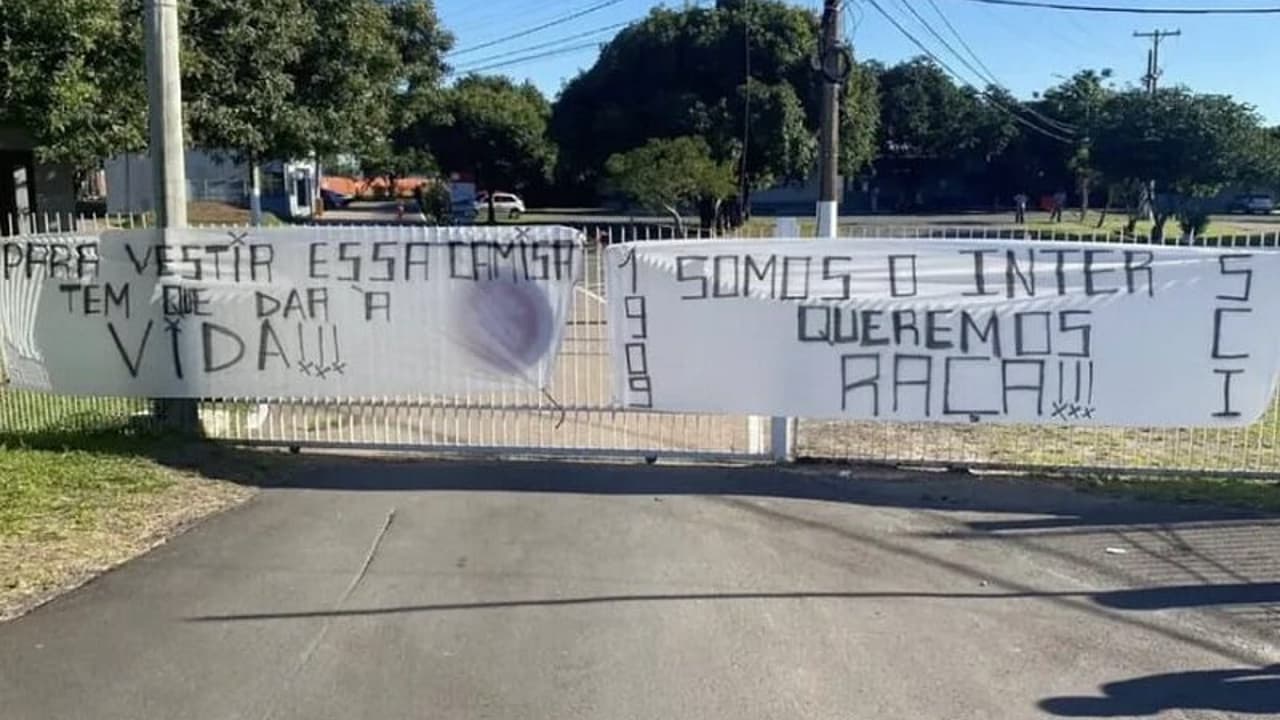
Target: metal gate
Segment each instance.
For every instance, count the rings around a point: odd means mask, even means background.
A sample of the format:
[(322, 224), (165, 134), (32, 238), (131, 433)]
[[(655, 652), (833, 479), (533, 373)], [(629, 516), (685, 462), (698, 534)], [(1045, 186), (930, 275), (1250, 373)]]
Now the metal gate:
[[(963, 467), (1053, 470), (1077, 472), (1214, 473), (1280, 477), (1280, 400), (1257, 425), (1239, 429), (1167, 428), (1096, 428), (799, 421), (792, 440), (784, 424), (759, 417), (675, 414), (622, 410), (612, 406), (601, 245), (616, 241), (670, 238), (675, 233), (668, 225), (583, 226), (588, 238), (584, 278), (578, 288), (554, 383), (546, 392), (507, 393), (459, 397), (405, 397), (306, 401), (239, 399), (200, 403), (199, 418), (206, 437), (253, 445), (571, 457), (667, 457), (709, 460), (760, 460), (793, 453), (801, 459)], [(0, 389), (0, 440), (9, 435), (56, 430), (76, 431), (150, 422), (148, 401), (135, 399), (83, 399), (50, 396)], [(1051, 240), (1145, 242), (1145, 238), (1121, 238), (1113, 234), (990, 228), (908, 227), (870, 224), (842, 229), (844, 235), (869, 237)], [(1275, 253), (1280, 234), (1260, 233), (1206, 239), (1202, 244)], [(82, 218), (79, 229), (105, 229), (107, 221)], [(772, 236), (772, 224), (750, 225), (750, 235)]]
[[(808, 459), (971, 468), (1051, 470), (1078, 473), (1228, 474), (1243, 476), (1280, 477), (1280, 396), (1272, 398), (1269, 410), (1259, 422), (1244, 428), (1101, 428), (1067, 427), (800, 421), (797, 437), (797, 456)], [(847, 236), (887, 238), (1021, 239), (1027, 241), (1078, 241), (1150, 244), (1147, 237), (1124, 237), (1114, 233), (1008, 228), (901, 227), (880, 225), (844, 229)], [(1238, 252), (1280, 252), (1280, 234), (1272, 231), (1205, 238), (1192, 242), (1197, 245), (1231, 248)]]
[[(414, 396), (324, 400), (236, 398), (200, 402), (198, 416), (204, 437), (247, 445), (434, 452), (513, 456), (612, 457), (657, 457), (702, 460), (751, 460), (771, 457), (768, 419), (738, 416), (675, 414), (620, 409), (614, 406), (601, 247), (609, 242), (671, 236), (656, 228), (599, 227), (588, 228), (583, 278), (577, 286), (554, 380), (545, 390), (450, 396)], [(67, 398), (0, 389), (0, 433), (87, 428), (128, 419), (133, 424), (152, 422), (146, 400)], [(79, 232), (119, 227), (118, 223), (85, 218), (78, 225)]]

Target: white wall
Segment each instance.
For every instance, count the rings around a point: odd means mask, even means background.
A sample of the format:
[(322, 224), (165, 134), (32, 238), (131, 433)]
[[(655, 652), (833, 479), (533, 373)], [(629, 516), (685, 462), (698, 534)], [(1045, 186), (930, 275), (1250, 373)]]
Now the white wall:
[[(226, 157), (200, 150), (187, 150), (185, 161), (189, 200), (207, 199), (238, 203), (245, 196), (247, 172), (244, 165)], [(148, 153), (130, 153), (113, 157), (105, 163), (108, 213), (140, 213), (153, 211), (151, 162)]]

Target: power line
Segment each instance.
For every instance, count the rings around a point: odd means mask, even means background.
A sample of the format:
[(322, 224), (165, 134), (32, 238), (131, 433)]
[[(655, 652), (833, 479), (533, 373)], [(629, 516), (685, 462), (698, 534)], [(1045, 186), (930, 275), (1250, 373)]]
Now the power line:
[(863, 13), (857, 6), (856, 2), (851, 1), (845, 3), (844, 7), (846, 40), (851, 46), (856, 38), (859, 29), (863, 20)]
[[(972, 59), (987, 73), (987, 77), (994, 79), (995, 75), (985, 64), (965, 40), (934, 0), (927, 0), (929, 4), (944, 24), (956, 38)], [(996, 86), (1002, 83), (996, 82)]]
[[(904, 6), (929, 33), (936, 39), (971, 72), (975, 74), (979, 79), (1007, 93), (1011, 92), (988, 70), (986, 76), (956, 50), (930, 23), (905, 0), (898, 0), (899, 4)], [(1046, 116), (1032, 108), (1024, 106), (1019, 106), (1020, 110), (1029, 114), (1044, 123), (1055, 132), (1070, 135), (1075, 133), (1075, 127)], [(979, 89), (988, 100), (994, 103), (999, 102), (992, 98), (991, 94)]]
[[(897, 29), (901, 33), (927, 56), (954, 77), (964, 82), (964, 78), (948, 64), (940, 58), (912, 34), (894, 17), (883, 8), (877, 0), (866, 1)], [(1074, 144), (1071, 140), (1039, 126), (1014, 112), (999, 102), (989, 93), (982, 94), (994, 106), (1007, 114), (1021, 124), (1045, 136), (1065, 144)]]
[[(942, 41), (945, 46), (964, 63), (967, 67), (981, 78), (985, 77), (994, 86), (1012, 95), (1008, 89), (981, 59), (973, 49), (965, 40), (934, 0), (927, 0), (931, 7), (972, 58), (985, 72), (985, 76), (968, 63), (946, 42)], [(1028, 106), (1022, 106), (1022, 109), (1054, 129), (1067, 134), (1074, 134), (1076, 129), (1074, 125), (1050, 117)], [(918, 13), (908, 5), (908, 8), (935, 37), (940, 37)]]
[(624, 0), (602, 0), (602, 1), (538, 25), (489, 41), (451, 52), (449, 56), (455, 56), (473, 52), (533, 34), (571, 21), (602, 9), (618, 4)]
[(568, 54), (586, 49), (599, 47), (601, 41), (595, 41), (533, 54), (487, 65), (466, 68), (465, 72), (469, 74), (489, 71), (521, 64), (541, 59)]
[(1202, 15), (1280, 14), (1280, 7), (1239, 8), (1198, 8), (1170, 7), (1158, 8), (1091, 5), (1080, 5), (1034, 0), (965, 0), (969, 2), (1013, 7), (1098, 13), (1135, 14)]
[(460, 67), (452, 68), (452, 73), (466, 72), (469, 66), (484, 65), (495, 61), (533, 51), (556, 46), (590, 36), (619, 29), (631, 24), (634, 20), (613, 24), (577, 33), (572, 36), (560, 37), (556, 39), (495, 54), (463, 62)]

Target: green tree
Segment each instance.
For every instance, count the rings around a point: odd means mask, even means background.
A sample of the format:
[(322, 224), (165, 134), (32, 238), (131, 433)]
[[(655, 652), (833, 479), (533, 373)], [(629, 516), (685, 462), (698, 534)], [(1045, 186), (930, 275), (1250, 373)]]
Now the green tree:
[(400, 55), (391, 41), (394, 33), (387, 8), (377, 0), (306, 0), (306, 6), (316, 17), (315, 31), (301, 49), (297, 59), (287, 70), (293, 79), (292, 102), (305, 111), (305, 142), (318, 156), (325, 157), (341, 153), (366, 154), (387, 138), (393, 127), (393, 102), (401, 69)]
[[(1076, 130), (1073, 145), (1068, 149), (1064, 164), (1067, 169), (1075, 178), (1081, 200), (1081, 222), (1088, 213), (1090, 192), (1093, 186), (1104, 179), (1094, 160), (1093, 136), (1095, 122), (1101, 119), (1105, 104), (1115, 92), (1107, 85), (1112, 73), (1108, 68), (1100, 71), (1083, 70), (1059, 85), (1045, 91), (1040, 105), (1047, 114), (1073, 126)], [(1099, 219), (1099, 228), (1105, 223), (1106, 207)], [(1116, 192), (1108, 189), (1109, 198)]]
[(435, 172), (438, 168), (434, 157), (426, 150), (417, 148), (399, 139), (404, 133), (396, 133), (390, 138), (384, 138), (375, 143), (361, 155), (359, 163), (360, 172), (367, 182), (377, 178), (387, 179), (387, 186), (394, 195), (399, 179), (414, 175)]
[(316, 31), (290, 71), (295, 83), (294, 101), (305, 113), (307, 147), (321, 158), (345, 154), (357, 158), (357, 166), (369, 177), (388, 177), (393, 187), (396, 178), (435, 167), (431, 157), (403, 142), (407, 129), (420, 118), (442, 111), (440, 84), (444, 71), (443, 57), (454, 41), (441, 27), (431, 0), (305, 0), (306, 7), (316, 15)]
[(1280, 125), (1265, 130), (1256, 150), (1250, 157), (1248, 162), (1241, 174), (1241, 182), (1262, 188), (1280, 189)]
[(719, 200), (731, 195), (735, 189), (733, 169), (729, 164), (713, 159), (709, 145), (703, 138), (686, 136), (672, 139), (655, 139), (638, 148), (611, 156), (605, 164), (611, 186), (643, 206), (670, 214), (675, 222), (678, 234), (684, 235), (684, 228), (681, 207), (708, 198)]
[[(555, 158), (555, 151), (547, 136), (547, 124), (550, 113), (549, 103), (531, 83), (516, 85), (507, 77), (473, 75), (461, 79), (443, 93), (440, 113), (433, 113), (412, 132), (410, 143), (429, 151), (445, 172), (471, 172), (479, 188), (487, 190), (491, 200), (494, 192), (506, 189), (521, 190), (546, 181)], [(492, 201), (489, 208), (489, 222), (495, 221)]]
[[(1108, 101), (1096, 130), (1094, 163), (1106, 177), (1131, 186), (1150, 181), (1156, 186), (1152, 240), (1159, 243), (1164, 237), (1164, 226), (1169, 217), (1198, 200), (1213, 195), (1230, 183), (1247, 179), (1257, 157), (1266, 152), (1267, 135), (1254, 108), (1222, 95), (1195, 94), (1184, 88), (1161, 89), (1154, 95), (1135, 90), (1117, 94)], [(1130, 231), (1134, 220), (1131, 213)]]
[(390, 115), (389, 129), (379, 140), (358, 152), (359, 162), (366, 177), (386, 177), (394, 184), (395, 179), (411, 173), (437, 169), (438, 165), (422, 141), (423, 128), (443, 123), (448, 119), (446, 90), (442, 84), (447, 68), (443, 57), (453, 47), (454, 39), (441, 25), (432, 0), (376, 0), (387, 13), (390, 31), (386, 46), (394, 51), (397, 59), (397, 71), (388, 108)]
[(880, 116), (878, 141), (881, 172), (898, 176), (908, 195), (906, 205), (915, 205), (916, 195), (925, 178), (941, 176), (966, 178), (970, 184), (985, 185), (1001, 194), (1010, 194), (1013, 189), (999, 180), (1018, 185), (1022, 170), (1006, 169), (1004, 179), (991, 172), (992, 163), (1021, 137), (1019, 127), (1009, 113), (996, 104), (1009, 108), (1019, 103), (1005, 91), (993, 88), (983, 93), (973, 88), (957, 86), (942, 68), (926, 58), (918, 58), (887, 68), (877, 68)]
[(122, 151), (138, 149), (145, 144), (145, 115), (146, 93), (143, 71), (141, 0), (11, 0), (0, 7), (0, 124), (19, 127), (34, 139), (41, 160), (66, 163), (80, 171), (95, 167), (105, 158)]
[(260, 166), (264, 159), (302, 157), (310, 149), (308, 139), (312, 118), (306, 107), (297, 101), (294, 69), (316, 34), (317, 15), (300, 0), (200, 0), (189, 5), (184, 22), (183, 88), (186, 118), (193, 144), (209, 150), (229, 152), (248, 163), (252, 188), (250, 196), (252, 223), (261, 222)]
[(975, 143), (976, 139), (970, 135), (968, 121), (976, 115), (978, 102), (976, 96), (957, 86), (943, 70), (928, 59), (917, 58), (880, 71), (878, 79), (878, 88), (880, 95), (880, 152), (887, 156), (914, 157), (946, 157)]
[[(714, 8), (655, 9), (643, 20), (623, 30), (606, 45), (594, 66), (571, 81), (561, 93), (552, 116), (551, 133), (559, 148), (558, 178), (562, 184), (590, 190), (598, 188), (609, 156), (642, 146), (652, 138), (702, 137), (715, 160), (745, 171), (746, 191), (766, 187), (782, 179), (800, 179), (815, 170), (821, 82), (811, 63), (818, 46), (818, 19), (812, 12), (775, 0), (720, 0)], [(841, 162), (845, 174), (857, 173), (870, 159), (876, 119), (874, 80), (858, 67), (846, 83), (844, 97), (846, 142), (842, 145)]]

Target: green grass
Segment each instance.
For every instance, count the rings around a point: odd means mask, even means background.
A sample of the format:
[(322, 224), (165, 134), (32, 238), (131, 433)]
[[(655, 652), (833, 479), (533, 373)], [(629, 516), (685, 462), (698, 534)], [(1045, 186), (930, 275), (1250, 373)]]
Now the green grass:
[[(1099, 212), (1089, 212), (1081, 222), (1078, 211), (1067, 211), (1061, 223), (1050, 222), (1045, 213), (1031, 213), (1025, 226), (1011, 223), (994, 223), (989, 228), (1007, 230), (1024, 229), (1048, 238), (1060, 233), (1071, 239), (1090, 239), (1096, 236), (1100, 241), (1121, 234), (1128, 221), (1123, 214), (1109, 213), (1101, 228), (1098, 227)], [(889, 233), (917, 225), (923, 229), (939, 233), (949, 230), (957, 230), (962, 233), (975, 232), (980, 228), (952, 228), (930, 222), (898, 225), (879, 220), (875, 223), (861, 223), (855, 218), (843, 218), (840, 225), (843, 233), (852, 227), (864, 233), (880, 228)], [(1202, 237), (1211, 238), (1270, 234), (1256, 226), (1239, 225), (1227, 220), (1213, 220)], [(751, 237), (768, 237), (774, 233), (776, 220), (771, 217), (754, 217), (741, 228), (742, 234)], [(801, 237), (812, 237), (817, 229), (814, 220), (804, 219), (799, 222)], [(1171, 240), (1180, 237), (1181, 230), (1175, 219), (1170, 219), (1165, 225), (1165, 236)], [(1141, 221), (1136, 224), (1134, 232), (1139, 237), (1150, 237), (1153, 225), (1150, 221)]]
[(150, 457), (157, 444), (173, 442), (142, 431), (133, 424), (134, 413), (146, 406), (136, 401), (51, 396), (22, 391), (0, 390), (0, 507), (0, 537), (12, 537), (27, 533), (60, 533), (91, 528), (105, 511), (133, 494), (162, 492), (172, 484), (173, 472)]
[(262, 456), (159, 432), (138, 412), (146, 408), (146, 401), (57, 397), (0, 388), (0, 621), (16, 615), (110, 567), (145, 551), (180, 527), (249, 498), (253, 491), (241, 485), (261, 482), (274, 468)]
[[(1042, 232), (1058, 232), (1087, 235), (1098, 234), (1121, 234), (1127, 224), (1127, 217), (1123, 214), (1109, 213), (1099, 229), (1098, 224), (1100, 212), (1089, 212), (1082, 223), (1078, 211), (1066, 211), (1063, 222), (1057, 223), (1051, 222), (1041, 214), (1032, 215), (1025, 227)], [(1216, 220), (1211, 223), (1203, 234), (1204, 237), (1223, 237), (1247, 234), (1258, 231), (1228, 221)], [(1135, 225), (1134, 232), (1137, 237), (1150, 237), (1154, 223), (1142, 219)], [(1181, 236), (1181, 228), (1175, 219), (1170, 219), (1165, 226), (1165, 238), (1177, 238)]]
[(1271, 513), (1280, 513), (1280, 482), (1235, 478), (1191, 477), (1157, 478), (1109, 477), (1080, 478), (1072, 484), (1083, 491), (1125, 498), (1185, 504), (1200, 504), (1254, 510)]
[(95, 438), (85, 438), (94, 449), (52, 449), (49, 436), (34, 436), (25, 440), (9, 438), (0, 443), (0, 517), (0, 537), (15, 537), (23, 535), (63, 535), (72, 531), (93, 529), (103, 518), (104, 513), (129, 501), (130, 496), (162, 492), (174, 484), (175, 472), (140, 452), (146, 449), (137, 439), (111, 433)]
[(146, 400), (62, 397), (16, 390), (0, 390), (0, 501), (0, 538), (35, 533), (65, 534), (72, 531), (92, 529), (114, 507), (129, 503), (132, 496), (159, 493), (171, 488), (179, 474), (166, 459), (181, 457), (192, 444), (186, 438), (158, 433), (145, 419)]

